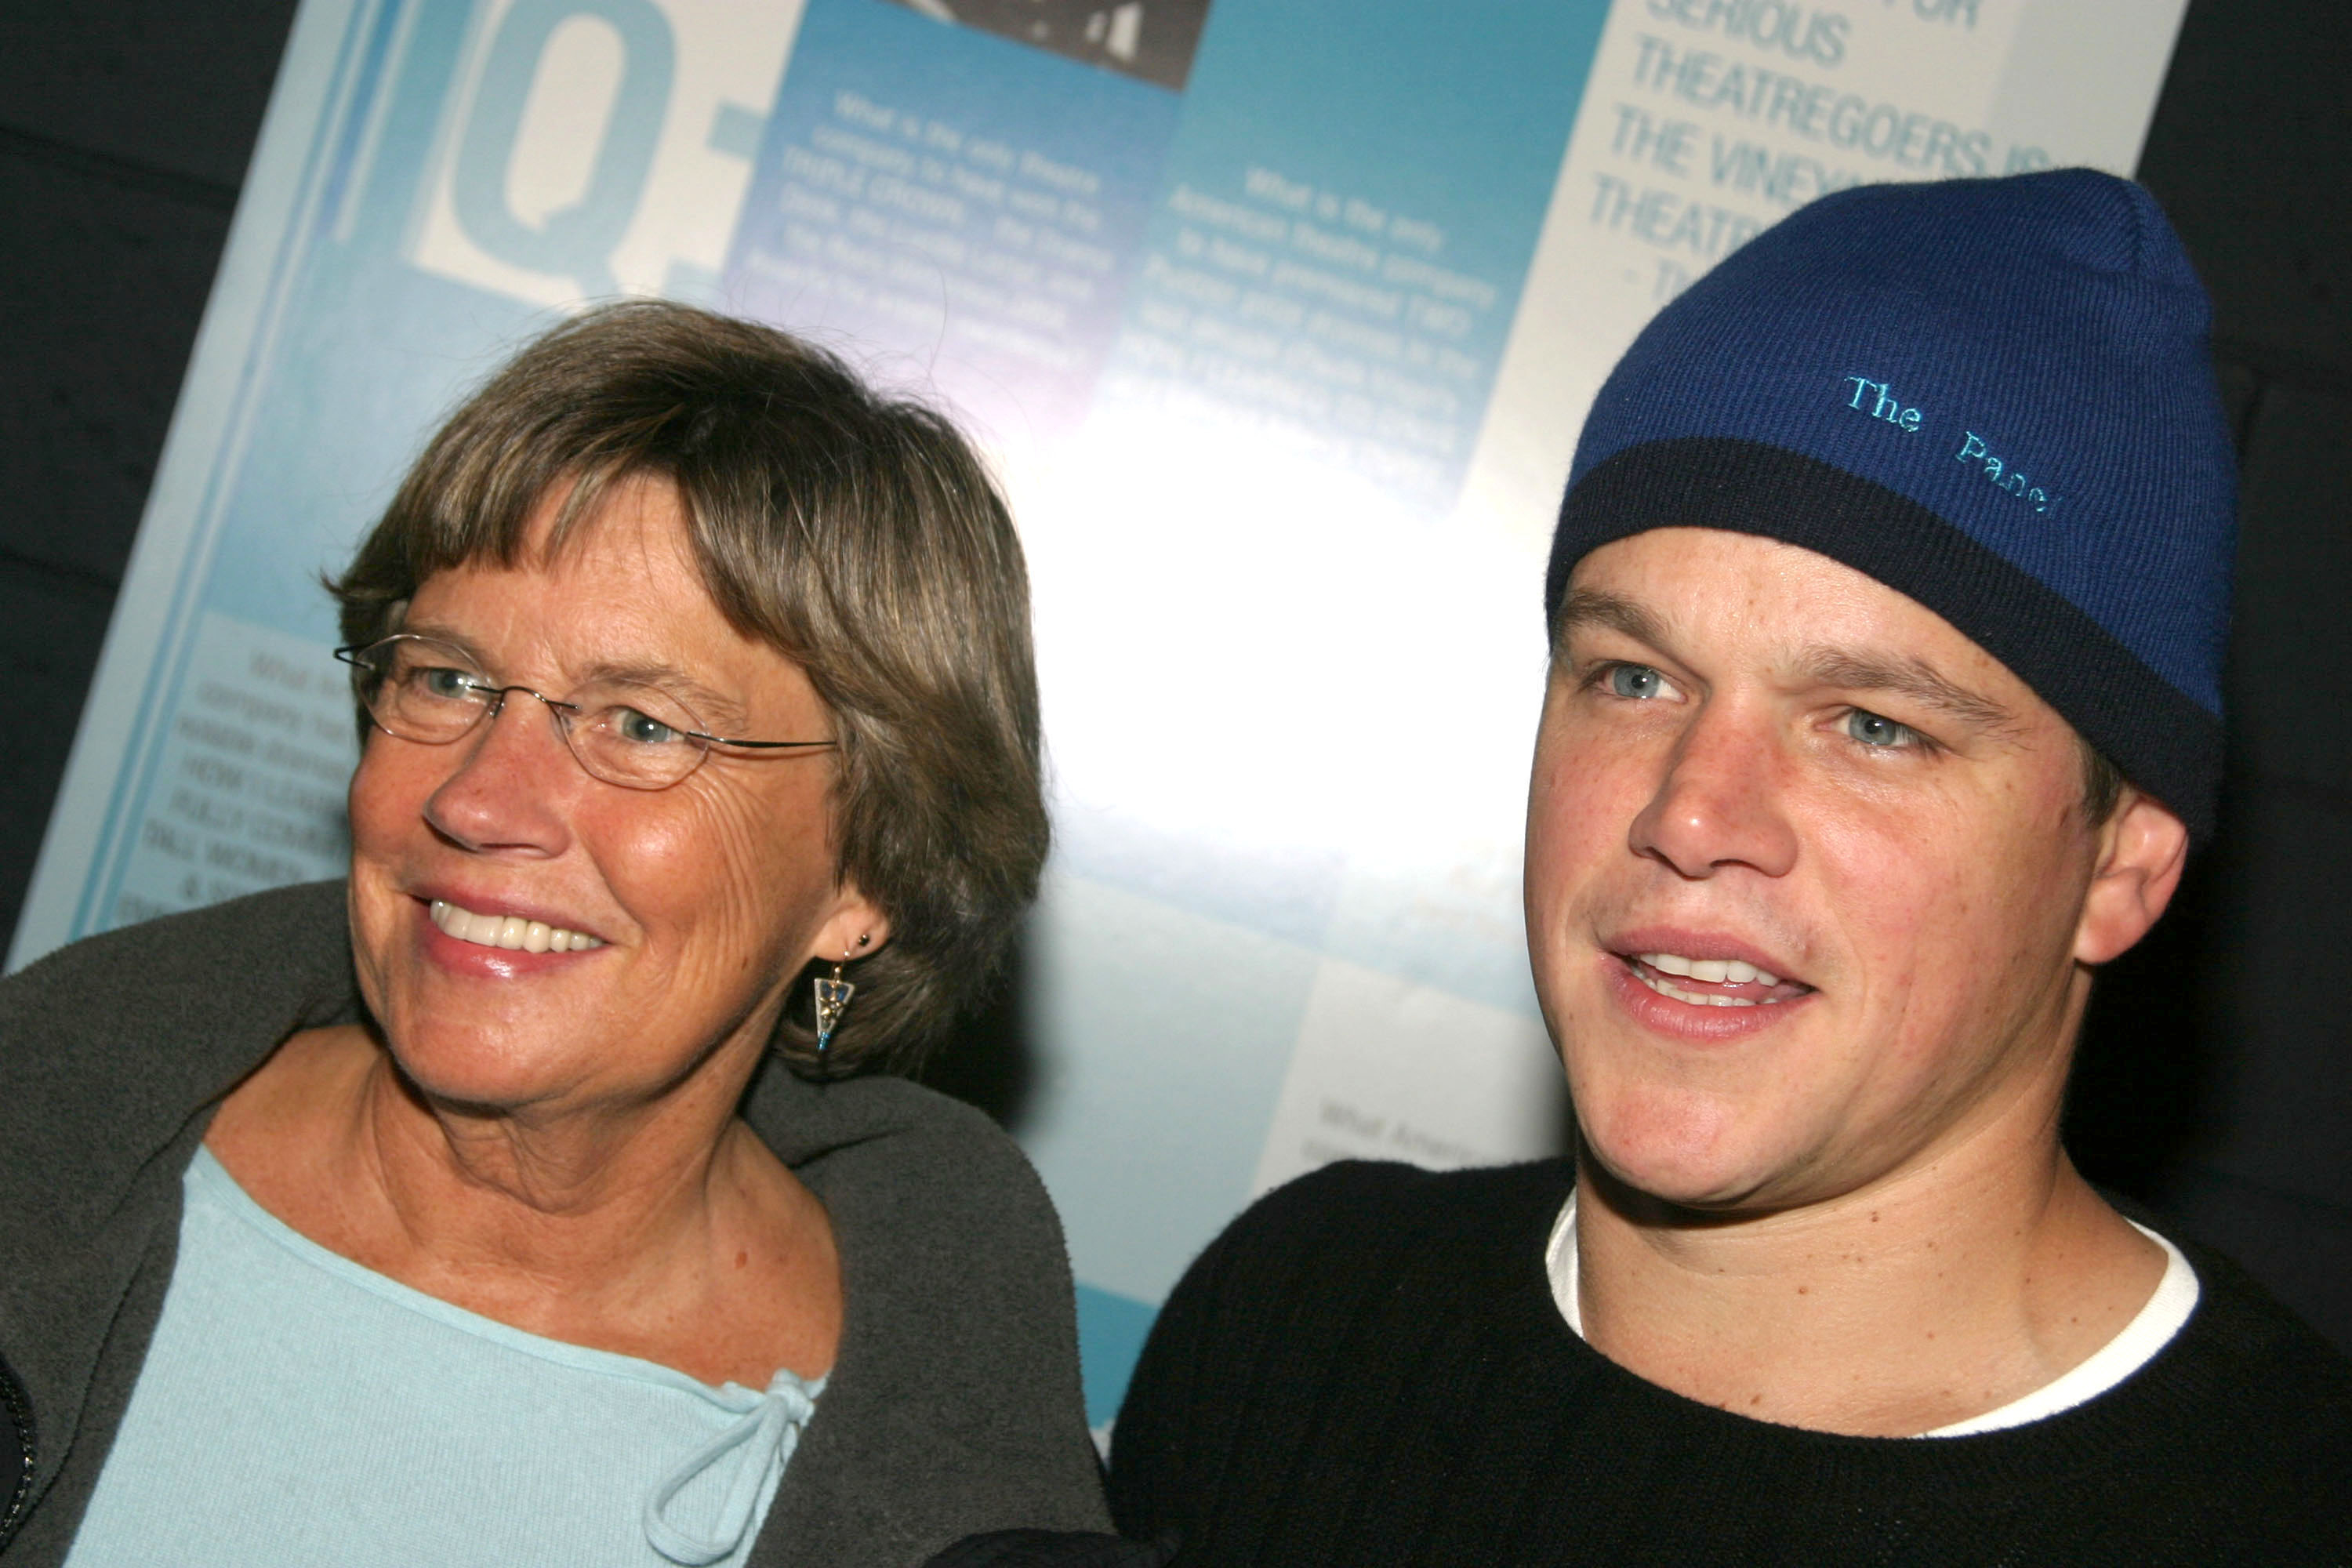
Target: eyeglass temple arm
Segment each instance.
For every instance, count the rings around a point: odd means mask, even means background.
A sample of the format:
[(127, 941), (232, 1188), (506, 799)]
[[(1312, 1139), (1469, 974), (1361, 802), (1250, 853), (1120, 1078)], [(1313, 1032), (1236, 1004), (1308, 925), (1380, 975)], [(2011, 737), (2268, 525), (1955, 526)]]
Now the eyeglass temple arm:
[(791, 741), (783, 742), (742, 740), (709, 735), (695, 731), (685, 731), (694, 738), (711, 743), (739, 748), (765, 749), (812, 749), (835, 747), (838, 742), (832, 741)]

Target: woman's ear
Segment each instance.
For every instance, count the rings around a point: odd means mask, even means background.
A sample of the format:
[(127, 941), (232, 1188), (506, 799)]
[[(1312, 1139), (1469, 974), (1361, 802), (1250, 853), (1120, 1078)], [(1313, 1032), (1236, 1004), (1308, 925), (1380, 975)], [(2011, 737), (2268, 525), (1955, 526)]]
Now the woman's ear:
[(2098, 854), (2078, 925), (2074, 955), (2078, 962), (2096, 965), (2116, 958), (2139, 942), (2168, 906), (2184, 869), (2189, 836), (2181, 819), (2163, 804), (2126, 784), (2116, 810), (2099, 830)]
[(844, 885), (835, 912), (819, 930), (816, 951), (810, 956), (816, 962), (851, 961), (873, 955), (887, 944), (890, 932), (890, 919), (855, 886)]

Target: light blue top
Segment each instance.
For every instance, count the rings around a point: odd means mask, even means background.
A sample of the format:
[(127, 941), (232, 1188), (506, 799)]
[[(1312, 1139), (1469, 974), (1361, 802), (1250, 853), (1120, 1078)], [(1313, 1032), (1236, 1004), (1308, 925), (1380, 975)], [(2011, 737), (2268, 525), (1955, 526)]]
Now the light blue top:
[(781, 1370), (764, 1394), (730, 1383), (716, 1389), (650, 1362), (544, 1339), (473, 1314), (378, 1275), (304, 1238), (257, 1205), (202, 1148), (186, 1172), (179, 1253), (147, 1359), (68, 1561), (69, 1568), (230, 1568), (331, 1563), (336, 1568), (533, 1568), (740, 1564), (822, 1387)]

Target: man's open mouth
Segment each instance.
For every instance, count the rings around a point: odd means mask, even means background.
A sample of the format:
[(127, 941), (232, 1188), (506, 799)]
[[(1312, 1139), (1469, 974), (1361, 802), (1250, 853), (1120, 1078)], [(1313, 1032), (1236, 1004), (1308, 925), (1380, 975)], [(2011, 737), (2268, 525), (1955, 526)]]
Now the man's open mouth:
[(1813, 988), (1800, 982), (1783, 979), (1740, 959), (1700, 958), (1664, 952), (1619, 955), (1637, 979), (1661, 995), (1693, 1005), (1738, 1007), (1777, 1005), (1810, 994)]

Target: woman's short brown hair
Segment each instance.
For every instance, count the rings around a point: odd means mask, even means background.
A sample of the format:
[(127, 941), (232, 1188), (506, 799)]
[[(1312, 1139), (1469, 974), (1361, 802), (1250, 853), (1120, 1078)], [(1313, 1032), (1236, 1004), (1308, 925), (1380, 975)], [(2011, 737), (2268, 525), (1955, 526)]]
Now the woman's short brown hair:
[(533, 508), (560, 485), (571, 487), (545, 548), (557, 551), (617, 479), (650, 473), (677, 486), (705, 584), (730, 622), (798, 662), (834, 712), (838, 737), (836, 876), (870, 897), (890, 919), (891, 942), (851, 968), (859, 991), (820, 1062), (804, 985), (793, 986), (776, 1044), (797, 1071), (832, 1077), (868, 1066), (910, 1068), (992, 973), (1035, 888), (1050, 837), (1041, 788), (1039, 725), (1024, 558), (1004, 502), (977, 456), (947, 419), (919, 405), (877, 394), (831, 353), (772, 328), (665, 301), (634, 301), (598, 307), (544, 333), (496, 373), (433, 437), (342, 575), (332, 582), (346, 642), (367, 643), (396, 631), (406, 603), (431, 574), (471, 562), (517, 563)]

